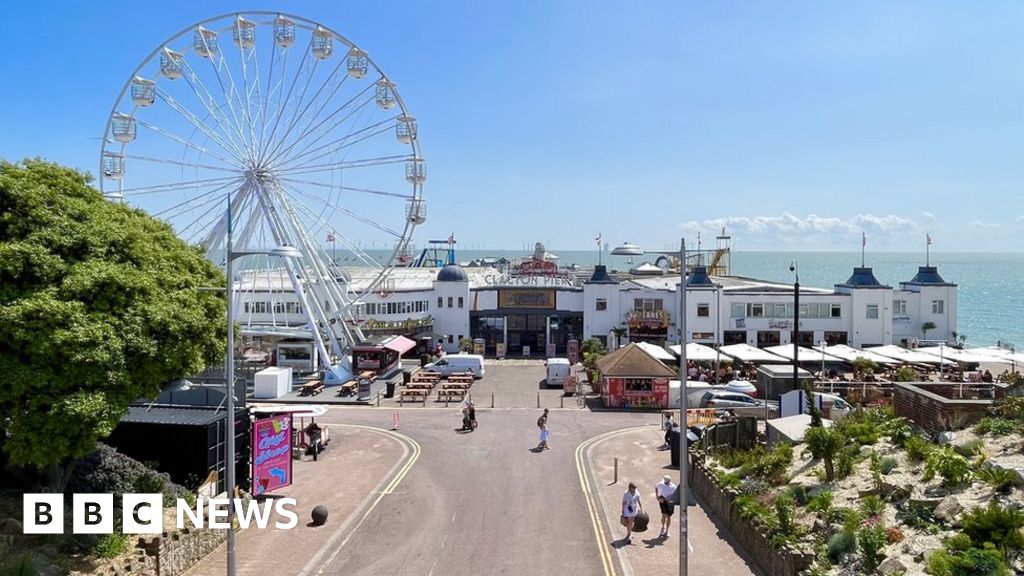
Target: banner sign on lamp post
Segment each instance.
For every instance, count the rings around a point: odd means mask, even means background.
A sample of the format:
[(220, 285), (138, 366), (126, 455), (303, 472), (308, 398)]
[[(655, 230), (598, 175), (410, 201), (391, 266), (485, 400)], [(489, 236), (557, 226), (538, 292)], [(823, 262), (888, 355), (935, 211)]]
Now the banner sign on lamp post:
[(253, 495), (260, 495), (292, 484), (291, 436), (292, 432), (292, 421), (290, 413), (256, 420), (253, 426), (252, 440), (253, 468)]

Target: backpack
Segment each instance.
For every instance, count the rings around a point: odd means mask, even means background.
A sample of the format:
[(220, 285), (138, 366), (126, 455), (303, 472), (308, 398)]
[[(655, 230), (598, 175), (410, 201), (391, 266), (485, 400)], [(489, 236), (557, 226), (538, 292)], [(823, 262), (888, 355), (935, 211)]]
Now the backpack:
[(538, 418), (537, 423), (538, 428), (543, 428), (544, 422), (545, 422), (545, 418), (546, 417), (542, 416)]

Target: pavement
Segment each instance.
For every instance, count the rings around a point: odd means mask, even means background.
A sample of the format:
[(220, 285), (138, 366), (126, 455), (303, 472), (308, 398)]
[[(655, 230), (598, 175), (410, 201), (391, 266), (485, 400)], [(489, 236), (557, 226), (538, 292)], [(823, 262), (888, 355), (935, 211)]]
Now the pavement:
[[(248, 530), (238, 535), (238, 574), (276, 574), (367, 576), (448, 576), (509, 575), (659, 576), (678, 573), (677, 541), (647, 542), (657, 532), (660, 514), (653, 514), (652, 529), (629, 547), (619, 544), (618, 506), (627, 477), (639, 480), (645, 505), (658, 512), (651, 493), (669, 461), (669, 453), (656, 450), (661, 441), (659, 412), (598, 411), (593, 404), (580, 409), (572, 398), (561, 407), (561, 389), (542, 390), (544, 370), (542, 361), (488, 362), (486, 376), (473, 386), (480, 427), (472, 433), (458, 432), (462, 420), (458, 404), (430, 403), (426, 406), (331, 406), (317, 422), (331, 427), (332, 444), (318, 462), (296, 462), (294, 485), (281, 493), (298, 499), (300, 526), (293, 530)], [(691, 575), (754, 574), (713, 522), (697, 507), (690, 507)], [(537, 451), (538, 396), (542, 407), (549, 407), (550, 450)], [(223, 546), (187, 574), (193, 576), (224, 573)], [(314, 528), (305, 524), (314, 505), (325, 504), (331, 510), (328, 524)], [(612, 461), (619, 456), (619, 484), (612, 484)], [(401, 429), (390, 431), (397, 414)], [(495, 408), (490, 407), (490, 393), (494, 394)]]

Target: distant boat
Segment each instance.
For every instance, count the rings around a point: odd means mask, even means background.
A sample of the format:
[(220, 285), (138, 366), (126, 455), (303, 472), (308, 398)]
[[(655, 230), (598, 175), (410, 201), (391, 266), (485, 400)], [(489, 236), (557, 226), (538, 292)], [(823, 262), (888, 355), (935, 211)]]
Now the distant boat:
[(612, 255), (621, 256), (639, 256), (644, 254), (644, 252), (638, 245), (628, 242), (626, 242), (621, 245), (613, 249), (611, 253)]

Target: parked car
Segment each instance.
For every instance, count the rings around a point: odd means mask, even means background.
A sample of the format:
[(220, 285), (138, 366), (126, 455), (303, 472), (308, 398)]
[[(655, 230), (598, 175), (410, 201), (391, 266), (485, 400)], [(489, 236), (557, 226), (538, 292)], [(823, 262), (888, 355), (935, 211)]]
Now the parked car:
[(546, 362), (546, 372), (545, 387), (564, 387), (565, 377), (570, 375), (571, 371), (571, 366), (568, 359), (564, 358), (549, 358)]
[(836, 420), (846, 416), (853, 410), (852, 406), (842, 398), (836, 395), (816, 392), (815, 395), (822, 399), (822, 408), (825, 416), (832, 420)]
[(700, 404), (700, 408), (728, 409), (738, 416), (755, 416), (764, 417), (766, 405), (771, 407), (774, 403), (766, 403), (765, 401), (753, 398), (746, 394), (735, 392), (714, 390), (706, 392), (702, 398)]
[(724, 385), (727, 391), (745, 394), (754, 398), (758, 398), (758, 391), (755, 385), (749, 381), (743, 380), (734, 380)]
[(447, 355), (436, 361), (425, 366), (425, 370), (439, 373), (446, 376), (459, 372), (472, 372), (476, 378), (482, 378), (485, 373), (483, 355), (461, 354), (456, 355)]

